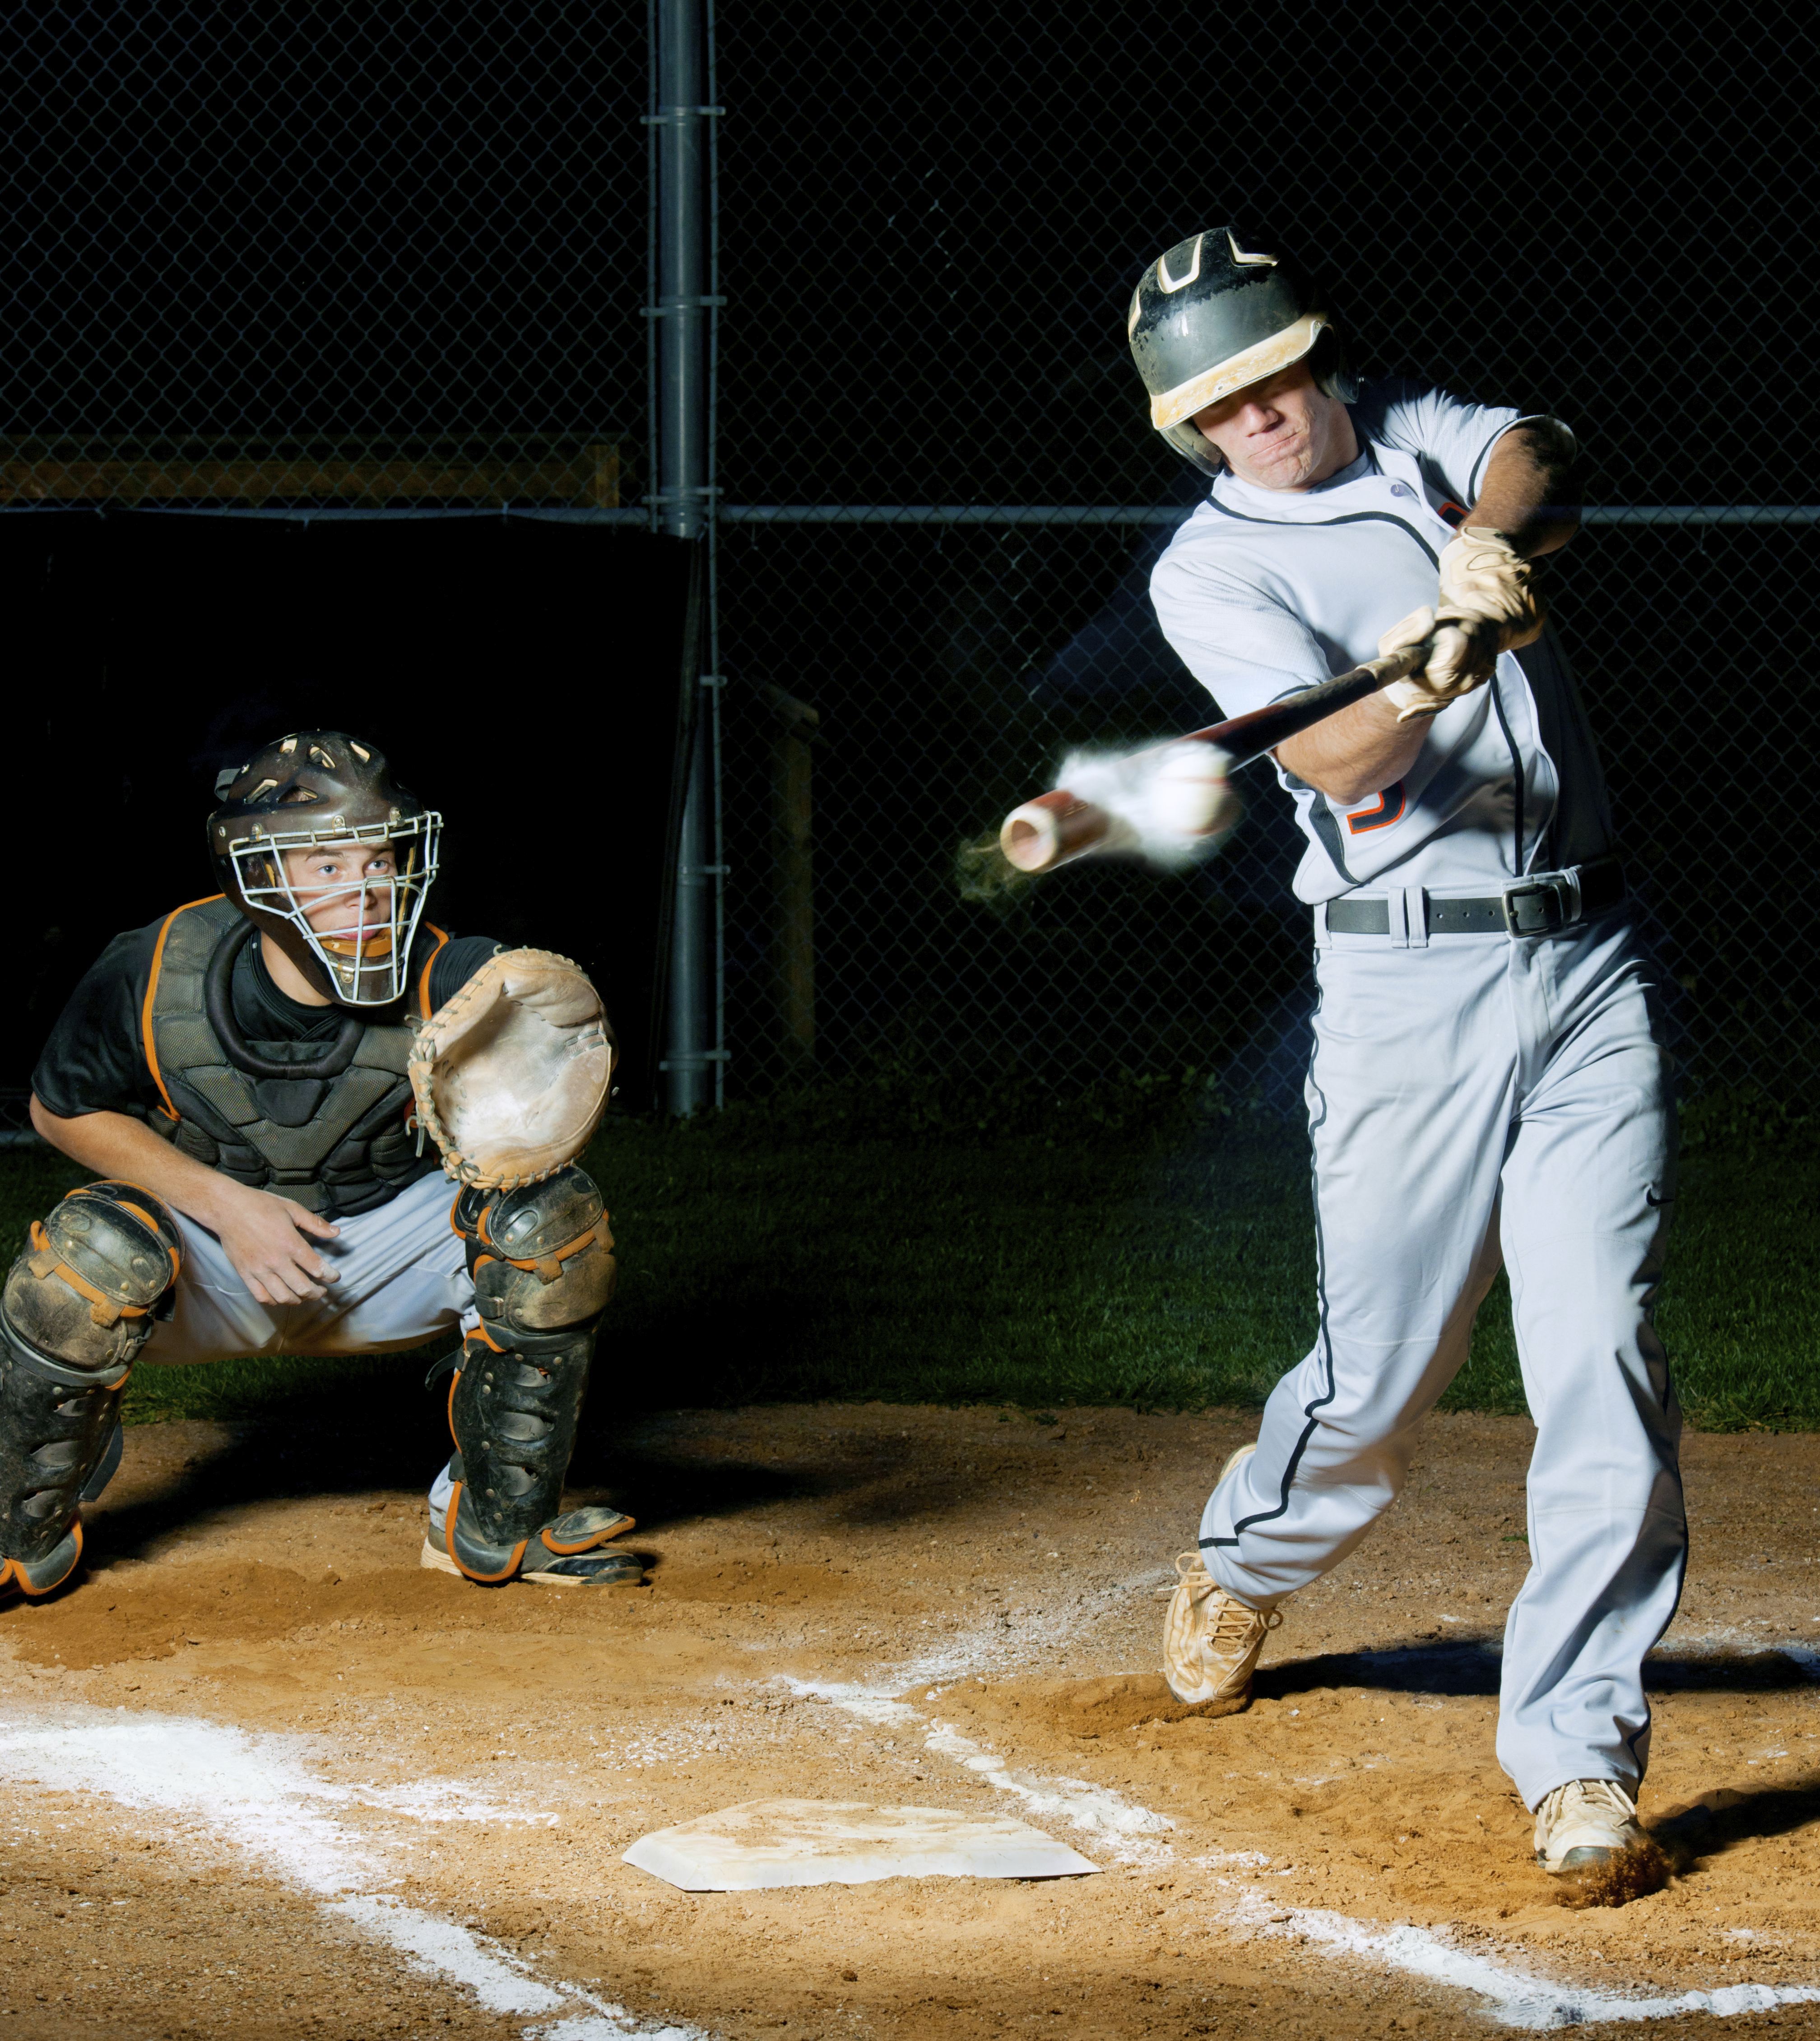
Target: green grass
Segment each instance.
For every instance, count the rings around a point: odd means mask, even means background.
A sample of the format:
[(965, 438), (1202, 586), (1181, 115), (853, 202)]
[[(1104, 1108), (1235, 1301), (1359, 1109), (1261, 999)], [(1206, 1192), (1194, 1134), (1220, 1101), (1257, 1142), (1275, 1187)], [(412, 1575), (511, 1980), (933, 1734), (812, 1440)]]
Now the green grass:
[[(987, 1107), (933, 1104), (906, 1125), (899, 1110), (742, 1111), (695, 1127), (615, 1124), (588, 1158), (613, 1211), (624, 1272), (596, 1375), (595, 1399), (620, 1408), (751, 1403), (805, 1398), (1185, 1408), (1257, 1404), (1313, 1337), (1312, 1243), (1304, 1145), (1297, 1132), (1212, 1108), (1202, 1088), (1165, 1087), (1127, 1110), (1113, 1093), (1071, 1107), (997, 1098)], [(1820, 1374), (1810, 1360), (1819, 1287), (1811, 1256), (1820, 1177), (1804, 1124), (1773, 1116), (1696, 1109), (1660, 1319), (1690, 1419), (1707, 1428), (1820, 1429)], [(242, 1360), (201, 1369), (139, 1369), (128, 1394), (129, 1419), (245, 1416), (355, 1384), (368, 1406), (415, 1397), (422, 1356), (334, 1361)], [(1520, 1413), (1524, 1406), (1501, 1280), (1475, 1328), (1470, 1360), (1444, 1400), (1448, 1408)], [(78, 1176), (55, 1158), (0, 1156), (0, 1248), (10, 1258), (29, 1222)]]

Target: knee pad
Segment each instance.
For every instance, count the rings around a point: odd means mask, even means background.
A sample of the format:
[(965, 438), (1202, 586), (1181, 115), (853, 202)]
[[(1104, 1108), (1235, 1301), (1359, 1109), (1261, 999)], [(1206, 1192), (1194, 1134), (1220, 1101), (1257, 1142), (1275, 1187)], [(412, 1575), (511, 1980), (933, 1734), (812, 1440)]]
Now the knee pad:
[(497, 1349), (528, 1352), (563, 1349), (578, 1328), (593, 1324), (611, 1298), (616, 1276), (612, 1238), (601, 1193), (586, 1172), (571, 1165), (534, 1185), (504, 1192), (464, 1188), (452, 1211), (452, 1225), (464, 1242), (485, 1341)]
[(38, 1352), (78, 1370), (110, 1370), (131, 1363), (147, 1337), (181, 1270), (181, 1239), (174, 1216), (159, 1199), (134, 1185), (101, 1181), (71, 1192), (43, 1222), (33, 1223), (27, 1246), (7, 1275), (3, 1296), (4, 1314), (13, 1332)]
[(120, 1404), (132, 1361), (171, 1291), (181, 1263), (179, 1238), (173, 1216), (158, 1200), (130, 1185), (101, 1182), (70, 1192), (45, 1222), (33, 1223), (28, 1246), (10, 1270), (0, 1303), (0, 1589), (16, 1588), (31, 1596), (48, 1593), (73, 1570), (82, 1548), (78, 1507), (83, 1494), (117, 1453)]

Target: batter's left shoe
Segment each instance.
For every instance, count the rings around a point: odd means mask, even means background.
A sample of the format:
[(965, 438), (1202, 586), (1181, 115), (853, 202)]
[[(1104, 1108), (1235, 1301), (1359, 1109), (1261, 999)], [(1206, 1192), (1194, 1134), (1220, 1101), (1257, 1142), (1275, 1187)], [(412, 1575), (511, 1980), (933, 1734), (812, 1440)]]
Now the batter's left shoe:
[(1636, 1818), (1635, 1802), (1620, 1784), (1603, 1778), (1566, 1781), (1548, 1793), (1536, 1810), (1534, 1844), (1536, 1859), (1544, 1870), (1554, 1875), (1573, 1875), (1614, 1862), (1628, 1853), (1651, 1848), (1650, 1841)]
[(1242, 1703), (1248, 1697), (1252, 1676), (1265, 1637), (1283, 1620), (1280, 1610), (1259, 1611), (1236, 1600), (1207, 1573), (1199, 1551), (1177, 1556), (1177, 1585), (1157, 1592), (1169, 1597), (1163, 1640), (1163, 1673), (1169, 1687), (1177, 1700), (1189, 1704), (1223, 1701)]
[(1230, 1455), (1223, 1463), (1216, 1482), (1216, 1492), (1243, 1463), (1253, 1455), (1257, 1450), (1256, 1440), (1239, 1446)]

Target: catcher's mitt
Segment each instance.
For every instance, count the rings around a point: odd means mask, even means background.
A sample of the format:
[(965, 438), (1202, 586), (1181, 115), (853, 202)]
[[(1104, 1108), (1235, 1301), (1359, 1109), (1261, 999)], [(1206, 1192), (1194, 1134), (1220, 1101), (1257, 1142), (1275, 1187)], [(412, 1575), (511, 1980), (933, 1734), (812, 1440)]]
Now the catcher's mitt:
[(584, 1148), (605, 1112), (615, 1055), (599, 996), (586, 976), (571, 961), (550, 952), (522, 948), (496, 954), (421, 1027), (409, 1058), (418, 1123), (443, 1151), (445, 1174), (480, 1188), (509, 1188), (539, 1181), (567, 1164)]

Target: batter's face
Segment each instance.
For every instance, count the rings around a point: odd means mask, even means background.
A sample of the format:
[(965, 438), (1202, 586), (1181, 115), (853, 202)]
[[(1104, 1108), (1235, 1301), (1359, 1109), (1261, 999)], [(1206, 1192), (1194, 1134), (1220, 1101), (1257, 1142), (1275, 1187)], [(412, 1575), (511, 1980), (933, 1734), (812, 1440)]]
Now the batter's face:
[(283, 853), (286, 876), (311, 929), (322, 935), (387, 923), (391, 914), (393, 888), (399, 866), (391, 843), (351, 842), (288, 849)]
[(1294, 492), (1310, 489), (1349, 464), (1358, 454), (1356, 438), (1345, 405), (1320, 391), (1305, 361), (1237, 392), (1194, 414), (1192, 422), (1221, 453), (1238, 479), (1261, 489)]

